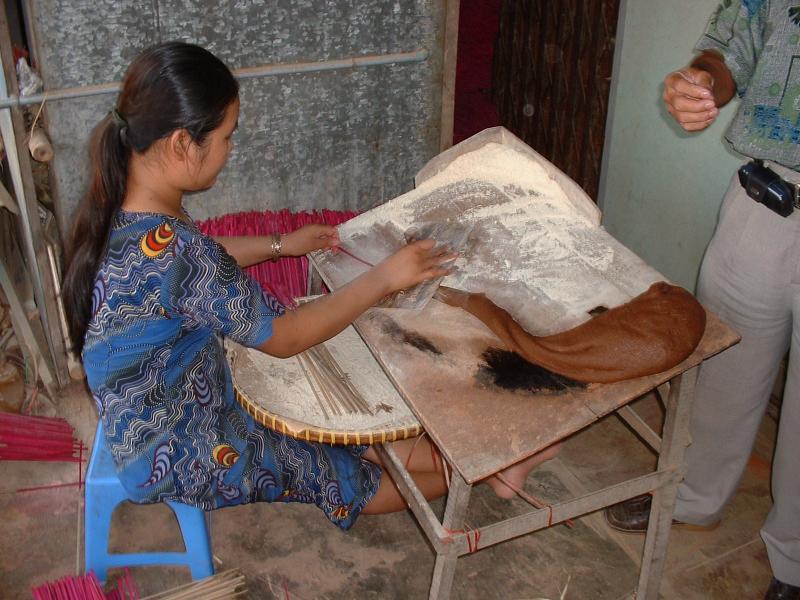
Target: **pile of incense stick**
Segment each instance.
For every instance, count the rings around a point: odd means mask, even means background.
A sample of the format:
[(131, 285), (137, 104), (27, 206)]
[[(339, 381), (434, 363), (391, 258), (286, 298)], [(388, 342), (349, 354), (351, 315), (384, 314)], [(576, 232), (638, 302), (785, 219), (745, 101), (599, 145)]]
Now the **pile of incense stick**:
[(226, 600), (241, 597), (247, 593), (245, 586), (245, 578), (237, 569), (231, 569), (201, 580), (192, 582), (163, 592), (141, 598), (141, 600)]
[[(280, 211), (246, 212), (228, 215), (197, 223), (199, 229), (205, 234), (211, 236), (264, 236), (274, 233), (288, 233), (308, 224), (319, 223), (337, 225), (350, 219), (359, 213), (351, 211), (334, 211), (328, 210), (293, 213), (285, 209)], [(307, 294), (308, 261), (306, 257), (281, 259), (275, 262), (268, 261), (246, 268), (245, 271), (259, 283), (263, 289), (274, 296), (286, 306), (294, 306), (294, 298)]]
[(348, 375), (344, 372), (324, 343), (313, 347), (297, 355), (298, 360), (316, 396), (324, 415), (328, 418), (334, 415), (351, 414), (373, 414), (365, 399), (353, 385)]
[(82, 443), (74, 437), (73, 429), (66, 420), (59, 418), (29, 416), (7, 413), (0, 413), (0, 460), (41, 461), (78, 462), (82, 461)]
[(127, 567), (122, 576), (116, 578), (114, 588), (107, 592), (103, 592), (103, 588), (93, 571), (80, 577), (66, 576), (54, 582), (48, 582), (32, 590), (33, 600), (228, 600), (246, 595), (245, 578), (238, 570), (228, 570), (204, 579), (196, 581), (142, 598)]
[(93, 571), (83, 576), (76, 577), (66, 576), (54, 582), (49, 582), (32, 589), (33, 600), (139, 600), (139, 594), (129, 570), (125, 569), (122, 576), (116, 578), (114, 588), (106, 593)]

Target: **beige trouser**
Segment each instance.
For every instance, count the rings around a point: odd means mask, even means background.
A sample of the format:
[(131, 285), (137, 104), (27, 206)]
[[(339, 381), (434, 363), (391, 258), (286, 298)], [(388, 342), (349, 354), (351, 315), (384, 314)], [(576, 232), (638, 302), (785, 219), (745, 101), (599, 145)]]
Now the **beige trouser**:
[[(791, 348), (787, 379), (772, 470), (772, 489), (774, 504), (761, 531), (775, 577), (786, 583), (800, 586), (800, 210), (784, 219), (748, 197), (734, 176), (723, 203), (717, 228), (704, 259), (698, 283), (698, 299), (742, 336), (741, 343), (704, 363), (699, 372), (690, 429), (693, 442), (687, 451), (687, 477), (679, 487), (675, 518), (689, 523), (710, 524), (720, 519), (723, 509), (734, 493), (746, 466), (783, 356)], [(800, 181), (800, 174), (774, 165), (768, 165), (788, 180)]]

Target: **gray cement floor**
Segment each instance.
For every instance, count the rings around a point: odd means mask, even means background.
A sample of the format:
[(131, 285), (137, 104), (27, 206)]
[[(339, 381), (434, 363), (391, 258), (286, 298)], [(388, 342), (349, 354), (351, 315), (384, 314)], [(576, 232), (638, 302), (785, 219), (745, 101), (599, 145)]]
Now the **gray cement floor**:
[[(327, 521), (316, 508), (302, 505), (261, 505), (227, 508), (212, 514), (211, 527), (217, 570), (237, 568), (247, 577), (248, 598), (293, 600), (366, 598), (395, 599), (426, 598), (435, 557), (410, 513), (361, 517), (351, 532), (341, 532)], [(522, 600), (559, 599), (566, 586), (565, 599), (628, 599), (636, 584), (644, 536), (618, 534), (606, 528), (601, 513), (579, 519), (574, 530), (561, 525), (459, 559), (452, 598), (462, 600), (494, 598)], [(20, 493), (21, 488), (75, 482), (78, 476), (75, 464), (0, 462), (0, 513), (4, 527), (0, 542), (0, 599), (30, 598), (31, 587), (82, 571), (82, 499), (77, 487), (59, 487)], [(775, 434), (774, 422), (766, 417), (746, 475), (721, 527), (710, 534), (673, 530), (661, 595), (668, 599), (760, 599), (772, 575), (758, 531), (770, 507), (769, 465)], [(525, 489), (545, 499), (561, 498), (644, 473), (654, 466), (654, 457), (620, 421), (611, 416), (567, 440), (559, 457), (533, 472)], [(182, 549), (177, 525), (167, 507), (123, 505), (115, 514), (111, 545), (115, 550)], [(69, 420), (89, 447), (96, 422), (94, 407), (78, 383), (60, 397), (58, 412)], [(487, 487), (479, 486), (473, 495), (467, 522), (473, 527), (529, 509), (522, 501), (499, 500)], [(190, 581), (187, 569), (150, 567), (131, 570), (142, 595), (159, 592)], [(660, 421), (660, 406), (650, 397), (639, 400), (634, 406), (653, 426)], [(4, 406), (8, 410), (11, 388), (3, 388)]]

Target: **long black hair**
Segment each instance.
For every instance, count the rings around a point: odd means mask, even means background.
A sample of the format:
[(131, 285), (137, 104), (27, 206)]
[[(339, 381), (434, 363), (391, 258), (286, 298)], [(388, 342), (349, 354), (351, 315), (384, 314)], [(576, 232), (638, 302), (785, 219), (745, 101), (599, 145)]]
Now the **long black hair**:
[(225, 64), (208, 51), (198, 46), (177, 42), (167, 42), (147, 49), (134, 60), (126, 72), (116, 106), (93, 130), (90, 145), (90, 181), (88, 190), (76, 211), (65, 249), (65, 276), (63, 286), (63, 296), (72, 347), (76, 355), (81, 352), (92, 309), (92, 288), (104, 253), (113, 219), (125, 196), (131, 154), (146, 152), (153, 143), (179, 129), (185, 129), (196, 143), (202, 144), (210, 132), (222, 123), (227, 107), (238, 97), (238, 84)]

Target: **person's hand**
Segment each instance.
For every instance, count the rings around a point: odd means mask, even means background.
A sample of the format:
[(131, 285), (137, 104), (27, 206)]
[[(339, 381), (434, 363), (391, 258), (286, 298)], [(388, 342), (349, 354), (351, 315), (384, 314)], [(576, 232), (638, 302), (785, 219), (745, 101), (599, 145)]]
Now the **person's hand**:
[(434, 298), (448, 305), (459, 308), (465, 308), (470, 298), (471, 294), (467, 292), (445, 286), (440, 286), (434, 295)]
[(719, 112), (713, 93), (714, 80), (710, 73), (701, 69), (689, 67), (668, 74), (664, 81), (664, 88), (663, 99), (668, 111), (683, 129), (687, 131), (699, 131), (708, 127), (716, 118)]
[(284, 235), (282, 242), (282, 254), (288, 256), (302, 256), (312, 251), (317, 250), (335, 248), (339, 246), (340, 242), (338, 232), (336, 228), (332, 226), (321, 224), (308, 224), (288, 234)]
[(434, 240), (420, 240), (408, 244), (378, 264), (375, 268), (376, 273), (381, 277), (389, 293), (412, 287), (426, 280), (447, 275), (452, 271), (442, 265), (457, 258), (457, 254), (450, 252), (446, 247), (434, 248), (435, 244)]

